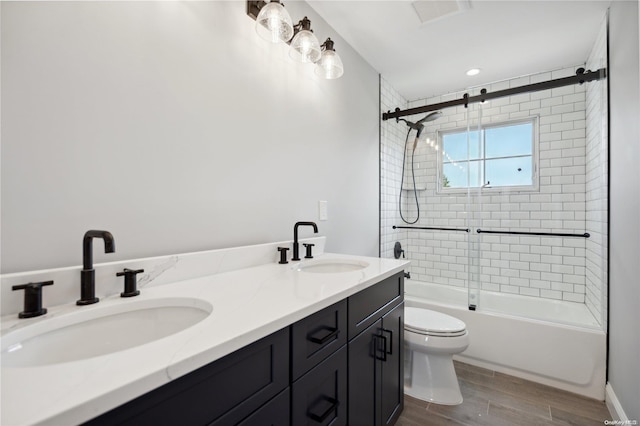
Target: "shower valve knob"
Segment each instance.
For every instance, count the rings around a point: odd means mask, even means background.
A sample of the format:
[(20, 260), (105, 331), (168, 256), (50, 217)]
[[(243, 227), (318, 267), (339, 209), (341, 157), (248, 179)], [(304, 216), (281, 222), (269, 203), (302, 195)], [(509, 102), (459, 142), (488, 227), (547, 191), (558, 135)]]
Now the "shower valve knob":
[(401, 254), (403, 258), (405, 258), (405, 254), (404, 251), (401, 246), (400, 242), (396, 242), (394, 246), (394, 257), (395, 259), (399, 259), (400, 257)]

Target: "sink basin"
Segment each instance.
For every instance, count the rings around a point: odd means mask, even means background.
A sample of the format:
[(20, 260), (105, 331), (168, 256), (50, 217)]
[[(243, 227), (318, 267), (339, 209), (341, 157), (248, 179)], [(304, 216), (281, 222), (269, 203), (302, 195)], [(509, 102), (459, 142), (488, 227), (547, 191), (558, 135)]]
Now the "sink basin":
[(74, 312), (50, 318), (45, 317), (35, 323), (12, 331), (2, 336), (1, 351), (2, 367), (31, 367), (75, 361), (99, 356), (120, 351), (149, 343), (181, 331), (205, 319), (214, 310), (210, 304), (202, 300), (190, 298), (166, 298), (135, 301), (101, 307), (80, 308)]
[(319, 259), (300, 263), (296, 266), (296, 270), (301, 272), (320, 273), (340, 273), (357, 271), (366, 268), (370, 264), (364, 261), (337, 259)]

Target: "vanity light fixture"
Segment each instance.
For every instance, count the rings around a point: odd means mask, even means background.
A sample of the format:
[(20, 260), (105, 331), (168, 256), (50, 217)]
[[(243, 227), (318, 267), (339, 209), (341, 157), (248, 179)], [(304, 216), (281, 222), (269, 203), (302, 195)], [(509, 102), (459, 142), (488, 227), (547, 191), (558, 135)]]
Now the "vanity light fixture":
[(339, 56), (335, 51), (334, 47), (334, 42), (328, 37), (327, 40), (321, 45), (322, 53), (320, 58), (316, 65), (315, 74), (326, 79), (335, 79), (341, 77), (345, 71), (341, 60)]
[[(294, 31), (292, 20), (289, 14), (279, 0), (273, 0), (260, 8), (256, 18), (256, 32), (264, 39), (273, 43), (288, 42), (293, 37)], [(250, 14), (252, 6), (248, 4), (248, 12)], [(260, 3), (258, 2), (247, 2), (250, 3)], [(260, 7), (255, 4), (254, 7)]]
[(311, 22), (306, 16), (294, 26), (294, 34), (289, 52), (289, 56), (294, 60), (305, 63), (315, 63), (321, 58), (322, 50), (319, 42), (311, 29)]
[(247, 14), (256, 21), (256, 32), (263, 38), (274, 43), (284, 42), (290, 44), (289, 56), (296, 61), (315, 64), (315, 74), (326, 79), (335, 79), (341, 77), (345, 71), (341, 60), (333, 47), (334, 42), (329, 38), (321, 45), (311, 29), (311, 22), (306, 16), (296, 24), (292, 26), (292, 19), (279, 0), (273, 0), (268, 3), (262, 0), (255, 1), (247, 0)]

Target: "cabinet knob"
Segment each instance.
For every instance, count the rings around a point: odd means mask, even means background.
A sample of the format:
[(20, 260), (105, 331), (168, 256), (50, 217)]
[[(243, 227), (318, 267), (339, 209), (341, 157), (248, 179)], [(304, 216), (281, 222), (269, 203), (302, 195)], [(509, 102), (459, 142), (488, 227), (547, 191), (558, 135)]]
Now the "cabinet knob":
[(42, 287), (55, 284), (53, 280), (50, 281), (23, 284), (12, 286), (12, 290), (24, 290), (24, 310), (18, 314), (19, 318), (30, 318), (43, 315), (47, 313), (47, 309), (42, 307)]

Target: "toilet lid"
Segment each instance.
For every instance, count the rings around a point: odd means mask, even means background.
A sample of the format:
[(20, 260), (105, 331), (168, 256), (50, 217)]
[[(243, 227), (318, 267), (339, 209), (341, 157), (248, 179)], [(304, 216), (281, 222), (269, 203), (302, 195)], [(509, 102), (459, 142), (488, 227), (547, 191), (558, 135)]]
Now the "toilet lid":
[(416, 333), (428, 335), (450, 337), (462, 335), (466, 332), (466, 326), (464, 322), (451, 316), (438, 312), (421, 308), (409, 307), (405, 307), (405, 329)]

